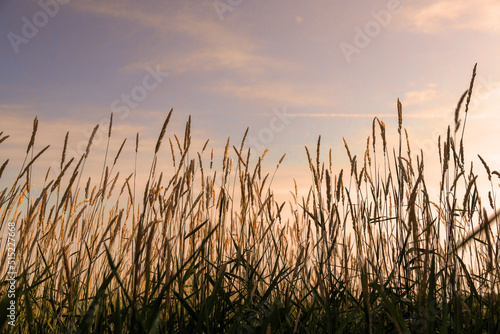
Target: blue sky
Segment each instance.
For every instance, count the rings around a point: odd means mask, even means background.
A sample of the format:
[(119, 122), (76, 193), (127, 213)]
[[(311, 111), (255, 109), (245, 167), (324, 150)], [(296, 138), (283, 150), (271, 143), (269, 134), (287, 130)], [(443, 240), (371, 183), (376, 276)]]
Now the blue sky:
[[(287, 191), (296, 177), (305, 188), (310, 182), (303, 145), (314, 147), (319, 134), (326, 149), (332, 147), (340, 169), (346, 160), (342, 137), (346, 139), (357, 154), (363, 154), (367, 136), (371, 135), (371, 122), (375, 114), (387, 123), (390, 138), (396, 136), (396, 100), (403, 102), (404, 124), (408, 129), (415, 149), (424, 148), (428, 161), (437, 161), (437, 150), (425, 149), (453, 120), (453, 112), (460, 95), (468, 86), (474, 64), (478, 62), (477, 91), (473, 98), (467, 126), (466, 157), (474, 160), (478, 152), (495, 168), (500, 162), (497, 146), (500, 136), (497, 128), (500, 102), (500, 3), (488, 0), (471, 1), (284, 1), (214, 0), (160, 1), (147, 0), (95, 1), (11, 1), (0, 3), (0, 67), (0, 130), (12, 136), (0, 146), (0, 153), (12, 160), (7, 172), (12, 174), (20, 167), (34, 117), (38, 116), (40, 125), (37, 148), (52, 144), (43, 163), (58, 161), (65, 132), (70, 131), (70, 145), (75, 149), (86, 138), (95, 124), (103, 123), (115, 111), (113, 146), (117, 147), (123, 138), (129, 138), (128, 150), (133, 151), (134, 134), (139, 131), (145, 158), (153, 149), (155, 139), (169, 110), (175, 109), (169, 131), (181, 134), (188, 115), (192, 116), (195, 151), (209, 138), (212, 146), (219, 153), (229, 136), (237, 147), (246, 128), (257, 143), (271, 149), (268, 159), (271, 171), (284, 152), (288, 155), (277, 177), (277, 187)], [(116, 108), (126, 106), (123, 95), (140, 97), (119, 119)], [(148, 77), (154, 68), (165, 74), (159, 83)], [(38, 22), (37, 32), (26, 38), (26, 21), (33, 25)], [(280, 123), (277, 114), (296, 115)], [(97, 153), (106, 146), (103, 141), (96, 144)], [(345, 45), (357, 51), (346, 56)], [(124, 155), (124, 166), (130, 166), (129, 159)], [(97, 165), (87, 173), (99, 173)]]

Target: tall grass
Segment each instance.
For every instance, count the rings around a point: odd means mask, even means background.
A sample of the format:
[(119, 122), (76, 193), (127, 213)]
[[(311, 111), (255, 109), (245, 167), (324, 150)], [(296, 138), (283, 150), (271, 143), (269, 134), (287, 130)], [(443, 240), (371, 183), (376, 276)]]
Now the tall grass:
[[(0, 325), (8, 333), (323, 333), (362, 332), (371, 333), (500, 332), (498, 212), (494, 200), (493, 178), (500, 176), (481, 159), (492, 187), (486, 205), (480, 199), (474, 168), (465, 163), (463, 139), (476, 68), (472, 79), (456, 108), (455, 123), (438, 142), (441, 171), (439, 194), (429, 194), (425, 180), (423, 152), (413, 152), (403, 122), (402, 104), (397, 101), (399, 142), (393, 148), (387, 143), (385, 123), (375, 117), (365, 152), (359, 156), (353, 155), (344, 140), (351, 167), (337, 173), (333, 172), (331, 151), (325, 162), (322, 158), (320, 137), (315, 148), (306, 148), (312, 184), (306, 196), (300, 197), (296, 186), (287, 203), (277, 202), (270, 186), (276, 169), (266, 172), (262, 162), (267, 151), (255, 159), (243, 140), (236, 147), (227, 140), (220, 170), (213, 167), (214, 153), (208, 154), (207, 145), (190, 160), (191, 135), (189, 118), (183, 138), (167, 136), (171, 110), (161, 129), (144, 191), (136, 196), (136, 172), (122, 179), (116, 171), (125, 140), (114, 154), (108, 143), (112, 133), (112, 118), (108, 130), (108, 141), (100, 181), (81, 179), (97, 126), (82, 157), (66, 158), (67, 134), (61, 159), (59, 175), (53, 179), (47, 178), (35, 197), (32, 188), (32, 171), (45, 148), (39, 152), (34, 151), (38, 122), (36, 118), (23, 166), (11, 186), (0, 192), (0, 237), (3, 254), (0, 270), (1, 277)], [(17, 227), (16, 327), (7, 324), (8, 288), (6, 258), (7, 224), (13, 220)], [(172, 156), (173, 173), (165, 175), (157, 157), (165, 152)], [(0, 178), (8, 164), (8, 160), (0, 166)], [(9, 138), (0, 132), (0, 144)], [(139, 136), (134, 149), (137, 158)]]

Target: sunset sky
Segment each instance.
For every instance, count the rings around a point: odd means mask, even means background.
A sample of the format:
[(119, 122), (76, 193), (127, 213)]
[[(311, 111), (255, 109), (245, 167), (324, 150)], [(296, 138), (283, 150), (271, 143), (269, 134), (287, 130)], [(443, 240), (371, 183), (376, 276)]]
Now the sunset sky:
[[(209, 138), (211, 147), (220, 153), (230, 135), (232, 144), (238, 146), (248, 126), (251, 145), (260, 153), (269, 146), (268, 170), (272, 171), (281, 156), (288, 153), (276, 179), (275, 189), (286, 192), (293, 187), (293, 177), (305, 188), (310, 184), (304, 146), (314, 147), (320, 134), (325, 150), (333, 148), (335, 170), (346, 166), (343, 136), (355, 153), (362, 156), (374, 116), (378, 115), (387, 125), (389, 139), (397, 136), (397, 98), (403, 103), (404, 125), (408, 130), (414, 150), (423, 149), (430, 167), (438, 158), (434, 143), (453, 121), (453, 113), (459, 97), (468, 87), (474, 64), (478, 63), (475, 89), (467, 122), (466, 139), (466, 159), (477, 161), (480, 153), (493, 169), (499, 169), (500, 69), (500, 3), (494, 0), (464, 1), (314, 1), (187, 0), (183, 1), (124, 0), (108, 1), (64, 0), (0, 1), (0, 67), (0, 130), (11, 137), (0, 145), (1, 162), (10, 158), (6, 176), (14, 176), (21, 166), (30, 137), (33, 119), (37, 115), (40, 122), (35, 150), (51, 145), (40, 167), (59, 161), (65, 133), (70, 130), (70, 151), (77, 153), (95, 125), (106, 122), (112, 111), (115, 117), (111, 150), (115, 153), (124, 138), (129, 138), (125, 150), (133, 152), (136, 132), (141, 135), (141, 173), (147, 173), (157, 135), (169, 110), (175, 109), (166, 135), (182, 134), (189, 114), (192, 118), (193, 153)], [(88, 174), (100, 172), (103, 155), (93, 156), (101, 163), (88, 166)], [(131, 167), (133, 155), (124, 155), (121, 166)], [(96, 153), (105, 150), (105, 140), (97, 140)], [(167, 144), (162, 152), (167, 158), (170, 154)], [(484, 176), (481, 166), (475, 163), (477, 172)], [(5, 186), (6, 180), (3, 176), (0, 185)]]

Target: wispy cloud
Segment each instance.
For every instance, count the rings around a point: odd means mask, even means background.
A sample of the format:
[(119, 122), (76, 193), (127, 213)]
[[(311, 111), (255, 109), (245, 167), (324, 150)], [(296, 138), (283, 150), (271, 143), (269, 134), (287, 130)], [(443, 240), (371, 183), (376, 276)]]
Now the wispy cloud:
[(492, 0), (467, 1), (465, 0), (444, 0), (442, 1), (434, 1), (422, 6), (417, 5), (404, 11), (404, 18), (403, 22), (413, 30), (424, 33), (437, 33), (452, 30), (474, 30), (492, 32), (500, 32), (500, 2)]
[(242, 85), (232, 82), (227, 81), (213, 88), (214, 92), (232, 96), (244, 100), (262, 100), (271, 101), (275, 103), (298, 106), (308, 106), (331, 107), (335, 106), (335, 94), (321, 85), (316, 85), (294, 84), (284, 81), (266, 81), (258, 82), (252, 85)]
[[(191, 37), (196, 38), (201, 42), (212, 43), (225, 43), (230, 42), (235, 43), (241, 40), (241, 37), (234, 33), (229, 29), (221, 24), (215, 17), (210, 18), (188, 11), (175, 11), (171, 4), (158, 2), (155, 6), (147, 7), (138, 5), (137, 1), (125, 0), (120, 1), (112, 0), (104, 2), (91, 0), (84, 0), (72, 3), (77, 10), (131, 22), (142, 28), (146, 27), (167, 35), (161, 35), (167, 38), (179, 33), (183, 33)], [(180, 2), (178, 5), (183, 6)]]
[[(135, 8), (134, 1), (113, 1), (97, 4), (91, 0), (79, 2), (75, 7), (80, 10), (98, 15), (104, 15), (115, 19), (129, 21), (138, 26), (151, 29), (162, 36), (162, 41), (171, 44), (178, 44), (180, 36), (192, 41), (174, 49), (169, 48), (168, 52), (160, 52), (152, 56), (150, 60), (141, 59), (124, 67), (123, 71), (143, 70), (145, 66), (158, 64), (172, 72), (200, 71), (211, 72), (222, 70), (236, 71), (247, 74), (261, 74), (273, 70), (283, 70), (292, 71), (297, 69), (299, 65), (275, 56), (265, 55), (260, 49), (256, 41), (242, 33), (233, 31), (231, 26), (221, 24), (217, 17), (199, 11), (202, 6), (196, 11), (172, 12), (172, 6), (164, 6), (158, 5), (153, 9), (145, 10), (143, 6)], [(211, 6), (207, 10), (214, 10)]]
[(401, 101), (406, 106), (414, 105), (418, 105), (424, 103), (435, 100), (436, 96), (438, 95), (436, 90), (432, 89), (426, 89), (422, 90), (417, 90), (409, 91), (405, 94), (405, 98)]
[[(26, 110), (26, 106), (18, 104), (0, 104), (0, 114), (4, 115), (7, 113), (17, 113)], [(4, 124), (5, 124), (3, 120), (2, 122)]]
[(160, 64), (160, 67), (167, 69), (171, 72), (180, 73), (190, 71), (195, 71), (212, 72), (222, 70), (226, 70), (237, 71), (243, 73), (263, 74), (270, 70), (288, 70), (293, 71), (295, 67), (292, 63), (285, 61), (262, 55), (252, 51), (247, 51), (226, 47), (219, 47), (215, 48), (207, 48), (191, 53), (186, 53), (185, 56), (175, 55), (171, 55), (154, 60), (148, 61), (142, 61), (130, 64), (122, 70), (127, 71), (142, 70), (147, 66), (151, 66), (155, 64)]

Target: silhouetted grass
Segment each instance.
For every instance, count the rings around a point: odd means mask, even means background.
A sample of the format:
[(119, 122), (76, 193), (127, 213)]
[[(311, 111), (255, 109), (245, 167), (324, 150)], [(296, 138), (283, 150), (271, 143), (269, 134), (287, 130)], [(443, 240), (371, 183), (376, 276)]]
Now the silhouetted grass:
[[(160, 132), (143, 195), (135, 196), (135, 173), (118, 182), (119, 157), (125, 142), (116, 151), (112, 164), (108, 159), (112, 119), (108, 131), (108, 142), (100, 182), (81, 179), (96, 127), (83, 156), (66, 159), (67, 135), (61, 159), (59, 176), (51, 180), (47, 178), (37, 197), (31, 193), (31, 174), (41, 153), (33, 151), (38, 123), (36, 118), (24, 165), (11, 186), (0, 192), (1, 244), (4, 250), (0, 270), (2, 277), (0, 309), (0, 325), (9, 333), (334, 333), (449, 332), (491, 333), (500, 332), (498, 212), (494, 200), (493, 178), (500, 176), (481, 158), (492, 186), (486, 206), (478, 195), (475, 171), (464, 162), (463, 137), (475, 74), (475, 67), (473, 77), (456, 110), (455, 124), (438, 143), (441, 171), (440, 194), (429, 194), (424, 176), (423, 152), (411, 152), (408, 136), (402, 125), (402, 104), (397, 102), (399, 141), (393, 150), (386, 140), (385, 123), (375, 117), (364, 155), (354, 156), (345, 142), (350, 168), (334, 174), (331, 153), (325, 163), (320, 156), (320, 138), (313, 154), (305, 147), (313, 183), (306, 196), (300, 198), (295, 187), (288, 203), (277, 203), (270, 185), (275, 171), (265, 172), (262, 163), (265, 153), (254, 161), (244, 139), (237, 147), (227, 141), (221, 170), (213, 169), (213, 150), (208, 164), (206, 146), (192, 159), (188, 159), (191, 142), (189, 118), (182, 141), (176, 135), (165, 143), (170, 112)], [(16, 327), (8, 325), (7, 238), (9, 221), (16, 222), (17, 248)], [(156, 160), (166, 147), (171, 150), (174, 173), (165, 175)], [(0, 166), (0, 177), (8, 164), (8, 160)], [(463, 122), (459, 114), (465, 101)], [(0, 143), (8, 138), (1, 132)], [(137, 156), (138, 135), (134, 147)], [(113, 193), (117, 201), (109, 201)]]

